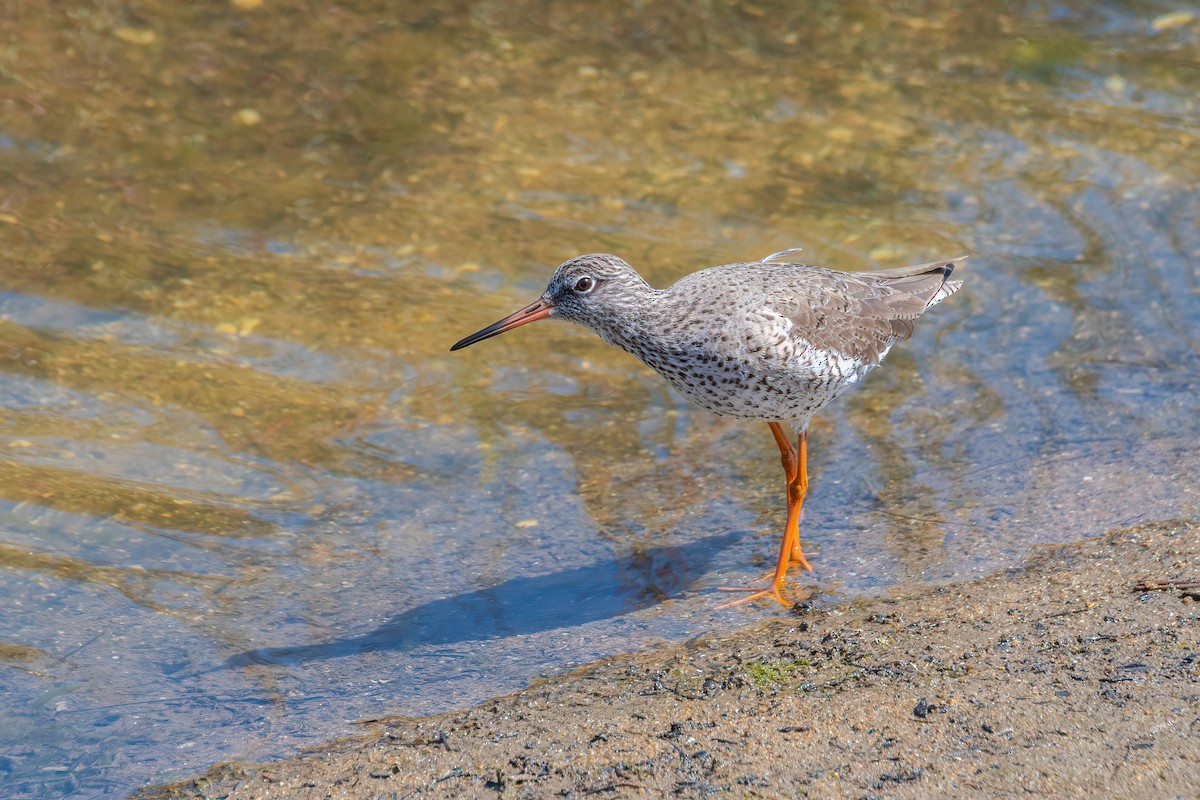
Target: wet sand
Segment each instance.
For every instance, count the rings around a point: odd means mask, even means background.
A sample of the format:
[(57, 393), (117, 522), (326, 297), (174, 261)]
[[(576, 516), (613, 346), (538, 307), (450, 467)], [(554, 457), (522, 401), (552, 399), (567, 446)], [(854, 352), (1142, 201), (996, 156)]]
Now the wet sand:
[(732, 636), (699, 640), (644, 655), (616, 658), (461, 712), (419, 719), (392, 718), (366, 723), (370, 732), (280, 763), (219, 765), (201, 778), (140, 792), (138, 798), (656, 797), (1057, 797), (1195, 798), (1200, 780), (1200, 524), (1180, 520), (1126, 529), (1079, 544), (1040, 548), (1025, 566), (975, 581), (854, 602), (809, 604), (789, 618), (755, 624)]

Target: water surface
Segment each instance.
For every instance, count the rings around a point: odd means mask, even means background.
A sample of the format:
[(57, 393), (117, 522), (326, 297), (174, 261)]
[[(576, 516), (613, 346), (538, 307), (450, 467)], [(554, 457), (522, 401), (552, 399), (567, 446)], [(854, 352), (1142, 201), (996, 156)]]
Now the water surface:
[(811, 432), (811, 488), (802, 531), (818, 572), (799, 584), (835, 601), (906, 584), (967, 579), (1019, 564), (1032, 547), (1200, 513), (1200, 278), (1198, 21), (1173, 5), (1133, 2), (988, 5), (833, 3), (478, 4), (143, 3), (134, 6), (17, 4), (3, 19), (0, 329), (0, 794), (12, 798), (111, 797), (227, 759), (267, 759), (354, 730), (354, 718), (458, 709), (611, 654), (727, 628), (780, 612), (763, 606), (715, 612), (717, 586), (745, 582), (772, 563), (783, 515), (778, 456), (766, 427), (723, 420), (691, 408), (656, 375), (579, 328), (545, 322), (451, 355), (449, 344), (537, 297), (555, 264), (581, 252), (616, 251), (660, 287), (695, 269), (803, 246), (806, 261), (849, 269), (894, 266), (969, 253), (963, 291), (929, 313), (883, 369), (817, 419)]

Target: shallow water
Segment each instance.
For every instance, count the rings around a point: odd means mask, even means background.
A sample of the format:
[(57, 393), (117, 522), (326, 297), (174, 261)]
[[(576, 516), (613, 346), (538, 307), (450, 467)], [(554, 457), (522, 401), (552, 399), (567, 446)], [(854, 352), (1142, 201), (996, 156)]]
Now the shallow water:
[(460, 708), (593, 660), (779, 613), (764, 606), (715, 611), (717, 585), (743, 583), (771, 562), (783, 516), (778, 457), (766, 427), (723, 420), (691, 408), (652, 373), (582, 330), (546, 322), (450, 355), (449, 344), (537, 297), (555, 264), (580, 252), (616, 251), (660, 287), (695, 269), (800, 246), (806, 261), (856, 270), (969, 254), (963, 291), (930, 312), (865, 385), (824, 412), (813, 425), (804, 542), (819, 553), (816, 575), (799, 582), (837, 601), (904, 583), (962, 580), (1019, 564), (1030, 548), (1166, 519), (1200, 517), (1200, 210), (1199, 21), (1168, 5), (1123, 2), (964, 8), (936, 2), (895, 12), (855, 1), (797, 10), (770, 5), (657, 3), (636, 10), (586, 3), (284, 8), (243, 2), (206, 5), (145, 2), (131, 8), (18, 4), (1, 18), (4, 281), (0, 297), (0, 675), (0, 794), (12, 798), (111, 797), (227, 759), (265, 759), (354, 730), (354, 718)]

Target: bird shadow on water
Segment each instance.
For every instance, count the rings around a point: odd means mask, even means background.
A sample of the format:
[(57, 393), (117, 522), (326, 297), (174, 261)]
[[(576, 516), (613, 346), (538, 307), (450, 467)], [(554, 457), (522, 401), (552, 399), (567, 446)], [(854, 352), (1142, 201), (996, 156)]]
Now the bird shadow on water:
[(327, 660), (370, 652), (385, 651), (404, 652), (420, 648), (527, 635), (619, 617), (677, 596), (687, 588), (688, 576), (703, 575), (715, 555), (749, 534), (745, 531), (733, 531), (723, 535), (707, 537), (679, 546), (643, 549), (626, 556), (542, 575), (514, 577), (492, 586), (426, 602), (404, 611), (373, 630), (307, 645), (260, 648), (237, 654), (225, 660), (225, 668), (239, 668), (255, 665), (285, 665)]

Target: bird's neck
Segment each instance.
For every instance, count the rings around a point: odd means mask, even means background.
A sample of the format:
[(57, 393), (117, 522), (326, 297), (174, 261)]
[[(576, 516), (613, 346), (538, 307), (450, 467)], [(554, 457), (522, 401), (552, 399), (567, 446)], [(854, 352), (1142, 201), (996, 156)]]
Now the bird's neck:
[(646, 362), (648, 349), (652, 346), (660, 348), (668, 346), (674, 337), (670, 310), (666, 307), (669, 303), (664, 291), (647, 286), (645, 294), (635, 308), (608, 321), (604, 327), (596, 331), (603, 340), (636, 356)]

